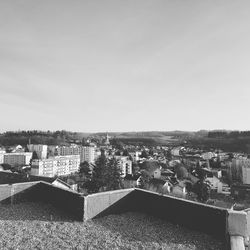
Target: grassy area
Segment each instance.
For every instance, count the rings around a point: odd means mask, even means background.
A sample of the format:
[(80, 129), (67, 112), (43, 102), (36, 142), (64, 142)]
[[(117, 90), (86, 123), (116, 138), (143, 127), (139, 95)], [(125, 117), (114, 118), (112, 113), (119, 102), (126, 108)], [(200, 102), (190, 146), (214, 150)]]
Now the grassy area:
[(98, 249), (161, 249), (172, 250), (179, 249), (194, 250), (223, 249), (222, 243), (207, 235), (186, 229), (143, 214), (135, 213), (128, 213), (120, 215), (112, 215), (86, 222), (80, 222), (72, 221), (70, 217), (64, 213), (60, 213), (52, 207), (46, 204), (28, 203), (13, 205), (0, 205), (0, 249)]

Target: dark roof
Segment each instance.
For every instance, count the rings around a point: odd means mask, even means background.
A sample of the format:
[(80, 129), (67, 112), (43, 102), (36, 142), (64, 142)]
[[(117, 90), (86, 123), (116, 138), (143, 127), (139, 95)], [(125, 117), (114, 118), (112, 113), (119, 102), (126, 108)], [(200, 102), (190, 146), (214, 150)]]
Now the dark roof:
[(17, 183), (28, 182), (39, 181), (43, 181), (49, 183), (55, 182), (56, 178), (45, 177), (41, 176), (36, 176), (28, 175), (28, 177), (25, 175), (16, 173), (12, 173), (3, 171), (0, 171), (0, 184), (8, 184)]
[(134, 181), (138, 180), (138, 178), (142, 175), (138, 174), (140, 175), (135, 175), (127, 174), (124, 178), (124, 180), (134, 180)]
[(149, 183), (151, 184), (158, 185), (163, 185), (167, 182), (161, 179), (151, 178), (153, 179), (150, 179)]

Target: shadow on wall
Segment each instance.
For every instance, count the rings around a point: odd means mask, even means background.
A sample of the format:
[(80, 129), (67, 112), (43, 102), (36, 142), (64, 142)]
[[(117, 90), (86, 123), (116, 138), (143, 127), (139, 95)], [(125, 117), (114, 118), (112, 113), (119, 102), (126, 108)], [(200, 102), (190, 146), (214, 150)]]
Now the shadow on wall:
[[(3, 204), (1, 207), (8, 206), (13, 209), (19, 205), (22, 211), (21, 203), (25, 207), (25, 203), (29, 202), (33, 202), (32, 208), (34, 205), (34, 203), (38, 203), (47, 204), (50, 208), (44, 208), (48, 215), (50, 219), (56, 218), (56, 213), (53, 209), (53, 213), (49, 212), (52, 208), (52, 206), (57, 209), (58, 215), (61, 212), (67, 213), (69, 218), (73, 218), (75, 220), (83, 221), (84, 203), (84, 198), (77, 193), (55, 187), (50, 184), (43, 182), (32, 182), (28, 183), (21, 183), (10, 185), (0, 185), (0, 203)], [(34, 210), (30, 210), (30, 217), (27, 213), (28, 218), (33, 218), (32, 213), (35, 214)], [(14, 214), (18, 217), (17, 213)], [(28, 206), (25, 208), (28, 209)], [(43, 216), (45, 216), (45, 212)]]
[[(208, 234), (220, 239), (225, 239), (227, 236), (227, 216), (228, 212), (227, 210), (214, 207), (169, 196), (161, 195), (147, 191), (138, 189), (135, 189), (119, 199), (118, 199), (111, 203), (112, 195), (117, 196), (119, 192), (106, 192), (97, 196), (88, 196), (86, 200), (87, 205), (87, 209), (85, 209), (85, 218), (89, 219), (111, 214), (117, 214), (127, 212), (137, 212), (154, 216), (177, 225), (181, 225), (191, 229), (200, 231)], [(108, 207), (107, 204), (111, 204)]]

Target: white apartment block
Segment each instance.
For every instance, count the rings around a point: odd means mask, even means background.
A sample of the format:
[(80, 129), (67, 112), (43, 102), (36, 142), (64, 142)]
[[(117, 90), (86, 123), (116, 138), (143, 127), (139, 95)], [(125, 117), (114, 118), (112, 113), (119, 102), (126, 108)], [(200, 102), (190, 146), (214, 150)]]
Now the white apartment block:
[(128, 174), (132, 174), (132, 161), (128, 158), (130, 157), (124, 156), (115, 156), (115, 160), (116, 159), (121, 170), (121, 177), (124, 177)]
[(30, 152), (34, 152), (34, 151), (36, 152), (39, 159), (46, 159), (47, 157), (48, 147), (47, 145), (37, 144), (29, 144), (27, 145)]
[(13, 166), (22, 166), (29, 165), (32, 157), (32, 152), (16, 152), (14, 153), (5, 153), (4, 156), (4, 163)]
[(7, 152), (4, 150), (0, 149), (0, 164), (4, 163), (4, 154)]
[(59, 155), (63, 156), (68, 155), (80, 155), (80, 151), (81, 151), (79, 146), (75, 145), (70, 145), (72, 146), (59, 146), (57, 149), (58, 156)]
[(68, 155), (64, 156), (57, 156), (52, 158), (40, 160), (41, 159), (32, 161), (31, 170), (31, 175), (42, 176), (50, 177), (68, 175), (72, 173), (78, 172), (80, 164), (80, 156), (78, 155)]
[(94, 163), (96, 159), (96, 155), (95, 151), (96, 151), (95, 147), (89, 146), (85, 146), (81, 147), (80, 157), (81, 161), (82, 162), (86, 161), (90, 163)]
[[(248, 157), (244, 157), (240, 156), (242, 157), (233, 158), (231, 164), (230, 161), (228, 165), (229, 165), (232, 177), (235, 180), (242, 181), (244, 183), (248, 182), (247, 181), (247, 168), (249, 168), (250, 166), (250, 159), (246, 158)], [(244, 171), (244, 175), (243, 173)]]
[(57, 148), (58, 155), (64, 156), (67, 155), (80, 155), (80, 161), (82, 162), (86, 161), (90, 163), (94, 163), (96, 158), (96, 156), (95, 151), (96, 151), (95, 147), (91, 146), (82, 146), (72, 145), (70, 146), (61, 146)]
[(250, 159), (245, 159), (241, 161), (242, 167), (241, 165), (242, 169), (242, 180), (243, 184), (250, 184)]

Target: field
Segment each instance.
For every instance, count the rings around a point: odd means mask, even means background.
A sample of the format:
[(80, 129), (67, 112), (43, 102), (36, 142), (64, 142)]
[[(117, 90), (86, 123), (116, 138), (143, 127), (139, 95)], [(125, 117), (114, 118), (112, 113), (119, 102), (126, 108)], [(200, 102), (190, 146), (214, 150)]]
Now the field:
[(143, 214), (133, 213), (128, 213), (120, 215), (112, 215), (86, 222), (78, 222), (74, 221), (67, 215), (46, 204), (29, 202), (29, 203), (16, 204), (15, 206), (5, 205), (0, 205), (0, 249), (96, 249), (161, 249), (172, 250), (179, 249), (194, 250), (223, 249), (222, 243), (207, 235), (197, 232), (188, 230), (183, 228)]

